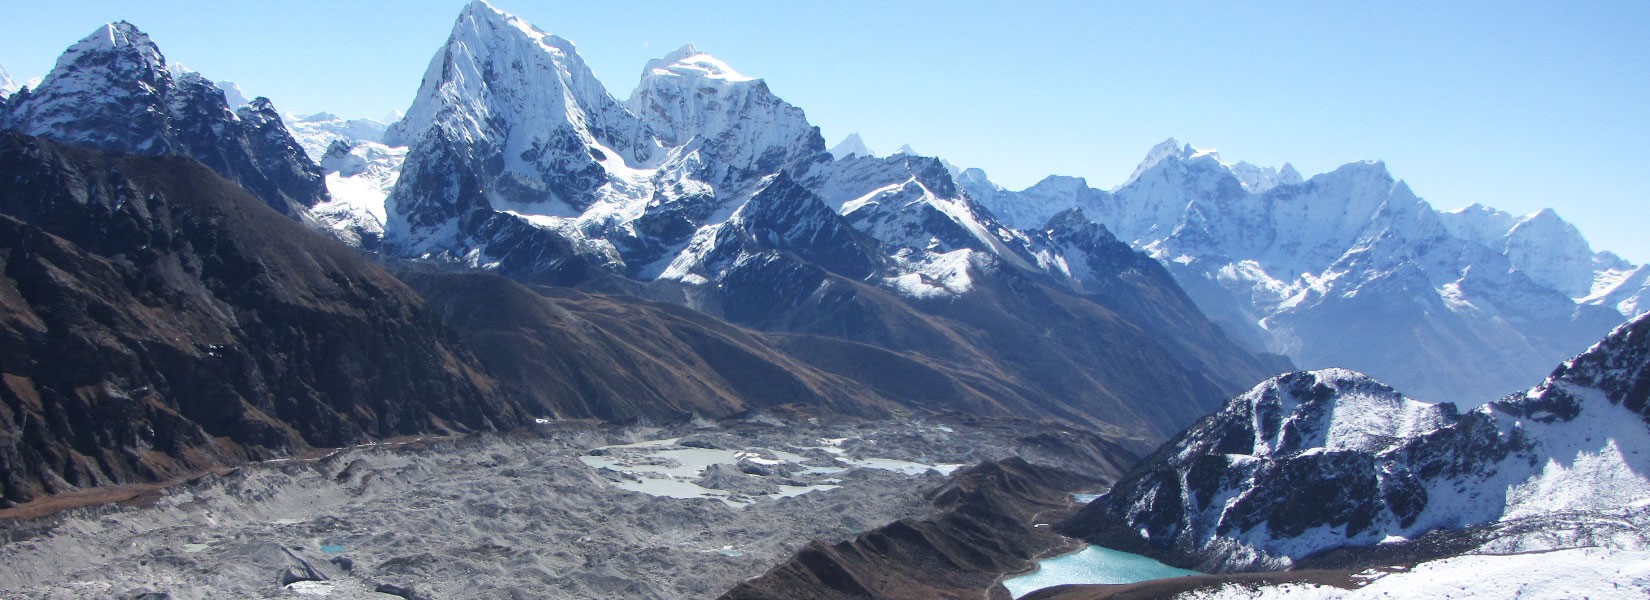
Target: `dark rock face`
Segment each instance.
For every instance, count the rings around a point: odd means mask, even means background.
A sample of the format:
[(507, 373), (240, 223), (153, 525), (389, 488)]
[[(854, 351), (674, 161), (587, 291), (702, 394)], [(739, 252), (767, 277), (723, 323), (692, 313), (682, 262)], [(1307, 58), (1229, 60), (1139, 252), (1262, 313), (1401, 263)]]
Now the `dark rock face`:
[(38, 88), (14, 97), (0, 120), (0, 127), (99, 150), (133, 154), (187, 156), (205, 164), (288, 217), (302, 220), (305, 209), (329, 198), (323, 174), (292, 137), (267, 99), (260, 98), (237, 110), (227, 104), (222, 90), (196, 72), (175, 76), (167, 70), (165, 60), (148, 36), (127, 22), (106, 25), (66, 51)]
[(490, 396), (493, 384), (470, 355), (456, 348), (420, 298), (404, 285), (354, 252), (270, 211), (238, 186), (189, 159), (112, 156), (6, 132), (0, 140), (0, 214), (3, 316), (0, 320), (0, 452), (5, 503), (90, 485), (157, 480), (216, 465), (395, 435), (483, 429), (520, 422), (518, 411)]
[(851, 279), (862, 280), (881, 270), (886, 262), (876, 241), (848, 225), (817, 196), (794, 182), (785, 173), (780, 173), (767, 187), (746, 203), (739, 213), (742, 239), (740, 244), (719, 245), (717, 252), (722, 255), (735, 254), (742, 249), (764, 249), (790, 253), (825, 270)]
[[(1633, 321), (1619, 327), (1591, 349), (1554, 370), (1549, 379), (1570, 385), (1601, 390), (1611, 403), (1618, 404), (1639, 416), (1650, 425), (1650, 317), (1641, 316)], [(1544, 393), (1534, 398), (1552, 401), (1560, 396), (1557, 386), (1545, 386)], [(1514, 402), (1503, 401), (1496, 404), (1498, 408), (1514, 409), (1518, 405)], [(1555, 417), (1562, 418), (1565, 412), (1555, 411)], [(1580, 402), (1572, 397), (1568, 402)]]
[(588, 278), (588, 263), (575, 252), (570, 241), (554, 232), (538, 228), (513, 215), (494, 211), (485, 196), (494, 184), (484, 174), (501, 167), (480, 164), (486, 161), (499, 161), (498, 156), (450, 139), (444, 130), (436, 130), (418, 140), (403, 167), (389, 206), (390, 227), (416, 231), (447, 231), (446, 237), (429, 236), (416, 246), (392, 241), (386, 249), (392, 254), (478, 267), (485, 265), (520, 280), (573, 285)]
[(795, 599), (800, 600), (1008, 597), (998, 581), (1005, 574), (1029, 569), (1037, 558), (1053, 554), (1070, 544), (1068, 540), (1034, 524), (1073, 507), (1070, 491), (1096, 483), (1086, 478), (1016, 459), (981, 464), (956, 474), (951, 482), (931, 495), (936, 514), (923, 520), (901, 520), (838, 544), (811, 543), (788, 561), (722, 595), (723, 600)]
[(584, 293), (560, 288), (529, 289), (498, 275), (408, 273), (402, 277), (426, 297), (432, 308), (495, 377), (503, 392), (539, 415), (561, 418), (593, 418), (614, 421), (642, 419), (656, 422), (682, 420), (696, 415), (711, 418), (734, 416), (750, 410), (791, 405), (822, 407), (836, 413), (872, 416), (887, 414), (898, 405), (864, 386), (787, 356), (760, 335), (680, 307)]

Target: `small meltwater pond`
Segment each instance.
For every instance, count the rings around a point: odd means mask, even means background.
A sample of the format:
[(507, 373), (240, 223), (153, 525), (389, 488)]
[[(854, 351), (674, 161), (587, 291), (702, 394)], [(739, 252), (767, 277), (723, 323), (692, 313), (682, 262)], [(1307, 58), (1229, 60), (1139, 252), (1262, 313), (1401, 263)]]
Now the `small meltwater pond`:
[(1121, 584), (1199, 574), (1198, 572), (1169, 566), (1144, 556), (1091, 545), (1080, 551), (1039, 561), (1037, 571), (1003, 580), (1003, 584), (1015, 599), (1037, 590), (1064, 584)]

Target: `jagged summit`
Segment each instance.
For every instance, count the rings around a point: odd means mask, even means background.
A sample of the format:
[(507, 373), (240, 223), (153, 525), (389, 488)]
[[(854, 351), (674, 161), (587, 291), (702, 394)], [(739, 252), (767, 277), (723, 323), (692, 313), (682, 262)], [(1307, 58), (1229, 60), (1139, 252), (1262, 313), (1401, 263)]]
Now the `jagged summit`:
[(405, 253), (470, 253), (470, 236), (479, 234), (477, 228), (501, 227), (497, 210), (536, 216), (572, 216), (604, 197), (609, 186), (636, 180), (635, 168), (655, 160), (658, 144), (639, 121), (606, 91), (570, 43), (484, 2), (473, 2), (460, 12), (446, 43), (432, 58), (419, 90), (405, 116), (389, 128), (382, 140), (388, 145), (410, 147), (402, 175), (386, 202), (386, 239)]
[(165, 59), (149, 36), (130, 23), (121, 21), (101, 26), (63, 52), (42, 82), (40, 88), (95, 84), (94, 78), (112, 79), (119, 78), (145, 83), (155, 82), (168, 72)]
[(1130, 176), (1112, 191), (1118, 190), (1135, 183), (1149, 170), (1170, 159), (1185, 161), (1206, 159), (1218, 164), (1237, 178), (1244, 189), (1254, 193), (1261, 193), (1282, 185), (1294, 185), (1303, 183), (1304, 179), (1292, 165), (1286, 162), (1277, 167), (1262, 166), (1243, 161), (1231, 162), (1222, 158), (1218, 150), (1212, 148), (1206, 149), (1182, 143), (1172, 137), (1151, 148)]
[[(432, 59), (415, 100), (404, 117), (391, 128), (386, 141), (394, 145), (409, 145), (417, 137), (438, 124), (456, 135), (472, 138), (486, 135), (487, 122), (496, 112), (544, 113), (566, 104), (569, 112), (615, 104), (587, 68), (571, 42), (542, 31), (527, 22), (498, 9), (483, 0), (476, 0), (462, 9), (444, 46)], [(566, 118), (578, 126), (583, 119)]]

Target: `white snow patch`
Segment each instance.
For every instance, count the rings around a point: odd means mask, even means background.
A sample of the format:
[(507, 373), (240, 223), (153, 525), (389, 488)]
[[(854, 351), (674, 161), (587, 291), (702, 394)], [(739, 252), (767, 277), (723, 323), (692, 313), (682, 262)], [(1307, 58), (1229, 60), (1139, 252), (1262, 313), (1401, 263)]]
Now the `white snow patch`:
[(902, 266), (905, 274), (884, 279), (885, 285), (904, 296), (923, 299), (966, 294), (972, 289), (973, 283), (968, 271), (975, 251), (965, 248), (945, 253), (931, 253), (921, 261), (905, 262)]
[(1588, 548), (1508, 555), (1467, 555), (1422, 563), (1407, 571), (1398, 571), (1376, 577), (1374, 573), (1363, 574), (1368, 583), (1354, 590), (1303, 584), (1287, 584), (1256, 589), (1245, 585), (1227, 585), (1217, 589), (1190, 593), (1180, 597), (1204, 600), (1239, 598), (1249, 599), (1430, 598), (1473, 599), (1543, 598), (1642, 599), (1650, 595), (1650, 552)]

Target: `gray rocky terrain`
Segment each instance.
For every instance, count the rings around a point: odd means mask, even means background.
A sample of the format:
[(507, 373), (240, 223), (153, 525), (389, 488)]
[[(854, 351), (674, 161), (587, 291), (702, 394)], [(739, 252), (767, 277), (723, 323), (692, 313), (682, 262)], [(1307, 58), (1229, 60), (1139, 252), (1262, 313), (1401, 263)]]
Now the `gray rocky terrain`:
[[(1014, 455), (1096, 476), (1116, 476), (1118, 466), (1095, 458), (1116, 448), (1091, 435), (1018, 421), (955, 420), (942, 423), (835, 421), (786, 424), (771, 419), (673, 428), (620, 427), (558, 421), (503, 434), (480, 434), (353, 447), (315, 458), (269, 461), (180, 483), (130, 503), (68, 509), (45, 517), (0, 519), (0, 596), (11, 598), (268, 598), (310, 596), (351, 598), (709, 598), (765, 571), (813, 540), (840, 541), (897, 519), (921, 517), (932, 508), (926, 496), (948, 480), (941, 470)], [(706, 493), (701, 497), (675, 498), (634, 491), (637, 481), (662, 479)], [(708, 457), (719, 451), (733, 460), (683, 472), (680, 457)]]

